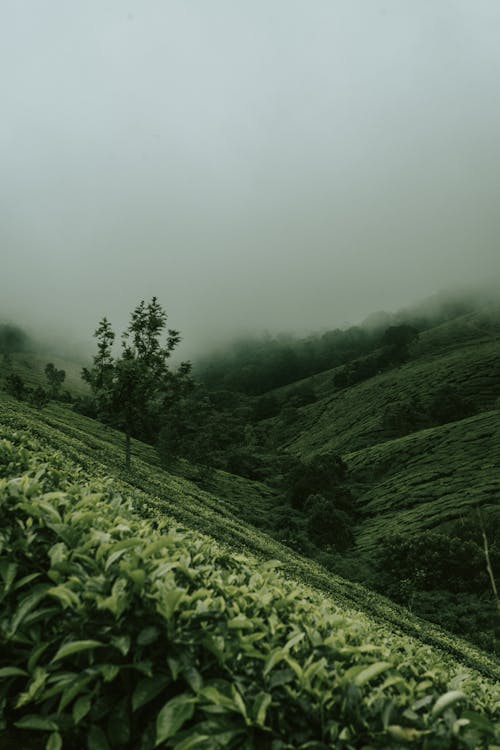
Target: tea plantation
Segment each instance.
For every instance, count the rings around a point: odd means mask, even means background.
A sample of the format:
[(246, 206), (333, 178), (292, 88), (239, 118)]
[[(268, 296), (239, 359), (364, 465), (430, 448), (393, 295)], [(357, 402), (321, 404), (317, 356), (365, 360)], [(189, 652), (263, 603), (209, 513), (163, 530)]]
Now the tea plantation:
[[(5, 400), (1, 402), (3, 428), (0, 455), (1, 538), (0, 571), (2, 590), (0, 681), (4, 747), (101, 749), (106, 748), (307, 748), (494, 748), (499, 744), (497, 664), (478, 651), (416, 621), (409, 624), (416, 638), (389, 623), (397, 620), (397, 608), (360, 588), (329, 575), (226, 512), (212, 510), (206, 496), (187, 482), (144, 467), (127, 483), (118, 477), (119, 452), (112, 442), (76, 438), (34, 416), (28, 408)], [(162, 478), (168, 490), (157, 494)], [(146, 493), (133, 484), (148, 484)], [(275, 558), (283, 557), (282, 573)]]

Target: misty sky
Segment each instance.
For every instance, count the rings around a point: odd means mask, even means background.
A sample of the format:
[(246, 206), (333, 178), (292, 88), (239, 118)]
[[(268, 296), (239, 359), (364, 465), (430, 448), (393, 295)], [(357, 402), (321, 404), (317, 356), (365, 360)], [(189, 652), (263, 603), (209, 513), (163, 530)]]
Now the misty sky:
[(500, 2), (494, 0), (91, 0), (0, 0), (0, 173), (0, 315), (87, 339), (104, 313), (120, 328), (139, 299), (157, 295), (169, 314), (169, 325), (181, 329), (188, 355), (206, 343), (243, 331), (308, 331), (357, 322), (374, 310), (398, 308), (442, 289), (500, 276)]

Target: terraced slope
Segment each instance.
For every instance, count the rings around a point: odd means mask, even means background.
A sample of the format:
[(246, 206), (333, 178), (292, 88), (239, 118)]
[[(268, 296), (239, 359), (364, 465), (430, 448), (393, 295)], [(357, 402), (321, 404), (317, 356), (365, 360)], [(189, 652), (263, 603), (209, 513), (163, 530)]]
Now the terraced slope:
[[(62, 387), (63, 390), (69, 390), (74, 396), (88, 394), (88, 387), (81, 379), (82, 364), (76, 362), (47, 354), (43, 354), (28, 352), (16, 353), (11, 356), (11, 365), (10, 370), (20, 376), (28, 387), (34, 387), (38, 386), (47, 387), (47, 383), (44, 371), (45, 366), (48, 362), (52, 362), (57, 369), (62, 369), (66, 372), (66, 377)], [(1, 367), (4, 375), (6, 373), (5, 368)]]
[(500, 512), (500, 410), (492, 410), (464, 420), (417, 432), (402, 438), (381, 443), (347, 455), (346, 459), (356, 486), (355, 492), (362, 517), (356, 531), (356, 541), (360, 552), (367, 552), (377, 547), (378, 542), (386, 536), (388, 531), (411, 535), (459, 518), (473, 505), (490, 506)]
[[(299, 382), (312, 386), (319, 398), (317, 402), (301, 408), (297, 422), (280, 429), (284, 448), (297, 455), (306, 456), (325, 450), (333, 450), (343, 454), (359, 450), (387, 439), (382, 427), (383, 412), (396, 400), (417, 396), (425, 404), (443, 383), (456, 388), (462, 397), (470, 401), (476, 412), (493, 409), (500, 394), (500, 313), (494, 307), (488, 312), (479, 312), (464, 316), (423, 332), (408, 363), (343, 390), (336, 389), (333, 382), (337, 368)], [(281, 398), (298, 384), (274, 392)]]
[[(65, 455), (67, 439), (60, 434), (61, 453), (28, 432), (3, 425), (0, 431), (0, 591), (3, 599), (0, 617), (0, 745), (7, 750), (20, 747), (32, 750), (107, 750), (111, 747), (126, 750), (190, 750), (330, 750), (401, 749), (409, 744), (422, 750), (493, 750), (500, 739), (498, 686), (439, 651), (422, 645), (419, 639), (402, 636), (376, 621), (275, 572), (276, 563), (264, 565), (250, 553), (236, 555), (198, 532), (177, 529), (174, 521), (157, 511), (151, 519), (144, 518), (144, 495), (119, 480), (100, 479)], [(11, 423), (23, 418), (5, 407), (2, 416)]]
[[(146, 461), (150, 449), (134, 443), (135, 454), (132, 474), (124, 475), (122, 470), (123, 460), (121, 445), (122, 436), (95, 423), (58, 407), (57, 416), (52, 411), (39, 413), (6, 397), (0, 397), (0, 423), (10, 430), (27, 431), (49, 450), (58, 449), (69, 460), (83, 467), (85, 471), (96, 477), (111, 477), (117, 490), (127, 493), (133, 491), (136, 507), (143, 509), (145, 514), (166, 515), (187, 527), (210, 535), (232, 552), (238, 550), (262, 560), (276, 559), (282, 563), (284, 573), (290, 578), (297, 580), (334, 599), (337, 604), (352, 612), (363, 612), (376, 622), (390, 628), (392, 632), (409, 634), (466, 664), (486, 675), (500, 679), (500, 668), (497, 660), (485, 654), (478, 649), (417, 618), (380, 596), (329, 572), (277, 542), (244, 520), (249, 487), (241, 488), (241, 496), (232, 502), (201, 490), (191, 482), (169, 474)], [(262, 510), (273, 499), (261, 494)], [(228, 475), (227, 482), (235, 482)]]

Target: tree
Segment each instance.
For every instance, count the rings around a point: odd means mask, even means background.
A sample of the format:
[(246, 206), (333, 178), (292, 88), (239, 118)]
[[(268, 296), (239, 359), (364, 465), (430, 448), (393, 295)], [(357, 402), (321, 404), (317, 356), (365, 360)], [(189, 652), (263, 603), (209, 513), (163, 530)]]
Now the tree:
[(49, 394), (50, 398), (55, 399), (59, 397), (62, 384), (64, 382), (66, 374), (63, 369), (60, 370), (55, 367), (53, 363), (48, 363), (44, 370), (49, 387)]
[(350, 511), (354, 505), (352, 497), (348, 489), (343, 486), (347, 475), (347, 467), (341, 456), (331, 452), (318, 454), (305, 461), (298, 459), (293, 461), (285, 476), (285, 482), (287, 486), (287, 499), (294, 508), (303, 508), (305, 502), (310, 495), (320, 494), (329, 499), (335, 497), (337, 506), (342, 510)]
[(6, 376), (5, 383), (5, 390), (12, 396), (18, 400), (22, 400), (26, 394), (26, 388), (24, 382), (18, 374), (12, 373)]
[(387, 347), (390, 354), (389, 359), (396, 363), (407, 361), (409, 354), (409, 347), (417, 341), (419, 337), (419, 331), (414, 327), (407, 324), (400, 324), (402, 325), (391, 326), (384, 331), (381, 342), (383, 346)]
[(48, 392), (40, 386), (37, 387), (28, 391), (27, 396), (29, 403), (36, 408), (41, 409), (48, 404), (49, 400), (50, 400)]
[(180, 334), (174, 330), (167, 330), (166, 342), (162, 344), (161, 339), (166, 327), (167, 315), (154, 296), (148, 305), (143, 300), (132, 312), (129, 325), (122, 337), (121, 355), (114, 357), (113, 350), (115, 335), (107, 319), (103, 318), (94, 334), (99, 344), (92, 368), (82, 370), (82, 377), (91, 387), (97, 415), (103, 421), (119, 428), (125, 433), (125, 464), (127, 471), (130, 467), (131, 436), (154, 442), (158, 434), (163, 415), (191, 386), (190, 363), (183, 362), (175, 373), (170, 370), (167, 361), (180, 341)]
[(26, 350), (28, 343), (28, 337), (22, 329), (14, 325), (8, 324), (0, 324), (0, 352), (3, 356), (5, 365), (10, 363), (10, 356), (12, 353)]
[(307, 498), (304, 508), (307, 514), (307, 528), (310, 538), (316, 543), (324, 547), (331, 547), (339, 551), (345, 551), (354, 542), (354, 535), (352, 530), (353, 520), (347, 512), (338, 508), (333, 500), (315, 493)]

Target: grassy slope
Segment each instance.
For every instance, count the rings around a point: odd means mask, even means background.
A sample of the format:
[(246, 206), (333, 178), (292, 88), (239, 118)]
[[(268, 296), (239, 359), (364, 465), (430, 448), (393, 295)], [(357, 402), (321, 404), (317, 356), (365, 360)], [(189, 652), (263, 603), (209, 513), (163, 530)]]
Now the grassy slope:
[(444, 383), (455, 386), (463, 396), (471, 400), (478, 410), (491, 409), (500, 393), (500, 349), (498, 341), (482, 341), (458, 346), (441, 354), (423, 353), (403, 366), (378, 375), (363, 382), (340, 391), (333, 392), (313, 404), (302, 408), (299, 422), (291, 426), (289, 434), (284, 441), (285, 446), (290, 452), (304, 456), (328, 449), (343, 453), (355, 451), (378, 443), (384, 439), (381, 422), (385, 409), (395, 400), (417, 395), (425, 400)]
[(387, 530), (413, 535), (420, 531), (460, 517), (471, 504), (479, 503), (484, 506), (496, 506), (500, 513), (500, 410), (492, 410), (467, 419), (414, 433), (405, 437), (380, 444), (347, 455), (346, 459), (357, 487), (355, 492), (363, 519), (357, 530), (356, 541), (362, 551), (373, 549), (381, 538), (387, 535)]
[[(127, 492), (132, 488), (148, 513), (165, 513), (187, 527), (205, 532), (234, 551), (238, 550), (250, 553), (260, 559), (277, 559), (282, 561), (286, 575), (309, 585), (330, 597), (347, 611), (367, 614), (376, 623), (387, 625), (395, 632), (404, 632), (451, 655), (461, 663), (466, 664), (493, 678), (500, 678), (498, 661), (470, 645), (413, 616), (382, 597), (332, 574), (274, 541), (245, 521), (246, 510), (251, 506), (251, 516), (255, 515), (254, 501), (248, 502), (251, 482), (244, 486), (226, 474), (227, 492), (231, 487), (235, 490), (233, 500), (226, 500), (201, 490), (191, 482), (171, 475), (149, 462), (151, 458), (150, 449), (134, 442), (133, 472), (126, 477), (122, 470), (121, 435), (60, 407), (52, 407), (45, 411), (37, 412), (2, 395), (0, 399), (0, 422), (14, 429), (27, 429), (45, 444), (57, 448), (66, 456), (97, 476), (110, 476)], [(259, 495), (263, 508), (273, 499), (260, 494), (260, 488), (254, 488), (255, 504)]]
[[(47, 387), (47, 381), (44, 372), (44, 368), (48, 362), (52, 362), (57, 369), (63, 369), (66, 373), (66, 377), (62, 387), (63, 390), (68, 390), (75, 395), (83, 395), (87, 393), (88, 389), (86, 385), (81, 379), (81, 375), (82, 365), (76, 362), (47, 354), (43, 354), (28, 352), (12, 354), (12, 360), (11, 371), (19, 375), (23, 380), (27, 386), (32, 387), (40, 386)], [(5, 368), (2, 366), (3, 374), (5, 374)]]
[[(332, 380), (338, 367), (299, 382), (312, 385), (318, 397), (318, 401), (301, 409), (299, 421), (289, 426), (283, 434), (283, 444), (290, 452), (303, 456), (327, 449), (335, 450), (342, 453), (356, 451), (384, 440), (381, 422), (384, 411), (394, 400), (419, 395), (424, 402), (443, 382), (455, 386), (463, 396), (473, 403), (477, 411), (492, 409), (496, 399), (500, 394), (500, 309), (492, 308), (485, 312), (472, 313), (424, 331), (413, 350), (411, 360), (406, 364), (340, 391), (336, 390)], [(298, 383), (273, 392), (280, 398), (296, 387)]]
[[(334, 391), (332, 370), (310, 379), (320, 399), (315, 403), (300, 409), (298, 422), (282, 429), (283, 447), (296, 455), (305, 456), (327, 450), (338, 451), (346, 458), (359, 502), (361, 520), (356, 536), (359, 552), (370, 552), (389, 530), (411, 534), (460, 517), (469, 504), (500, 505), (500, 411), (494, 408), (500, 395), (500, 311), (494, 308), (487, 312), (469, 314), (435, 327), (423, 333), (407, 364), (340, 391)], [(454, 385), (460, 393), (474, 404), (477, 414), (470, 418), (413, 433), (402, 438), (387, 440), (381, 425), (384, 410), (396, 399), (418, 396), (424, 403), (441, 384)]]
[[(487, 748), (498, 738), (498, 685), (459, 665), (455, 659), (374, 621), (371, 616), (347, 612), (344, 606), (272, 572), (275, 564), (262, 565), (250, 554), (231, 555), (199, 533), (171, 528), (172, 518), (143, 520), (143, 494), (120, 481), (97, 481), (91, 465), (83, 472), (69, 459), (24, 432), (1, 427), (2, 480), (0, 486), (2, 509), (4, 602), (1, 633), (8, 635), (2, 657), (2, 687), (8, 698), (0, 733), (1, 748), (62, 748), (98, 748), (119, 747), (232, 748), (379, 748), (413, 746), (429, 748)], [(21, 424), (30, 417), (4, 405), (4, 422)], [(34, 591), (24, 591), (18, 575), (35, 570)], [(31, 426), (43, 433), (43, 423), (32, 415)], [(59, 435), (62, 448), (72, 450), (69, 439)], [(32, 609), (51, 596), (51, 606)], [(47, 743), (40, 729), (52, 732)]]

